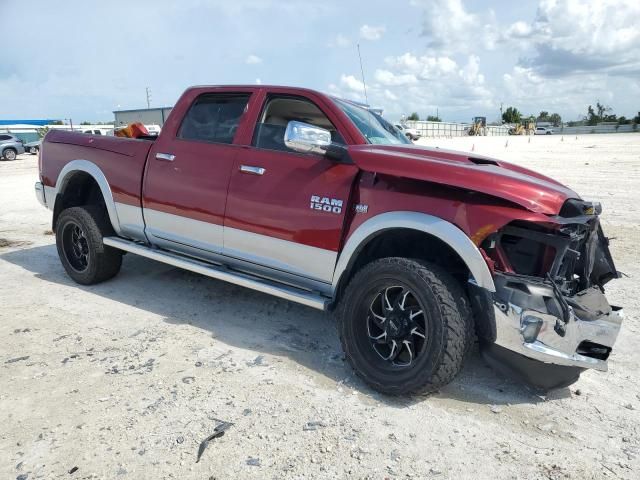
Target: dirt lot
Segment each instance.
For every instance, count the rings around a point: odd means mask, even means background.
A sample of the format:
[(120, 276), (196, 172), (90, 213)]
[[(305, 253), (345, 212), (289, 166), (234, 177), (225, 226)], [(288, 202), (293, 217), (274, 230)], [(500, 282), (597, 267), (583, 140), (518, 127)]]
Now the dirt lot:
[[(441, 392), (426, 399), (387, 399), (364, 386), (344, 363), (331, 316), (307, 308), (127, 254), (121, 274), (112, 281), (88, 288), (72, 284), (60, 266), (50, 228), (50, 213), (38, 205), (32, 189), (37, 175), (36, 157), (26, 155), (0, 166), (0, 479), (99, 478), (111, 479), (342, 478), (640, 478), (640, 354), (636, 335), (640, 334), (640, 268), (638, 257), (640, 238), (640, 134), (570, 137), (494, 137), (420, 141), (448, 148), (459, 148), (497, 156), (549, 174), (604, 204), (603, 222), (619, 269), (629, 276), (609, 285), (610, 301), (625, 306), (627, 317), (607, 373), (586, 372), (578, 383), (544, 398), (492, 372), (475, 351), (460, 376)], [(212, 432), (217, 418), (235, 423), (223, 437), (214, 439), (196, 464), (199, 443)]]

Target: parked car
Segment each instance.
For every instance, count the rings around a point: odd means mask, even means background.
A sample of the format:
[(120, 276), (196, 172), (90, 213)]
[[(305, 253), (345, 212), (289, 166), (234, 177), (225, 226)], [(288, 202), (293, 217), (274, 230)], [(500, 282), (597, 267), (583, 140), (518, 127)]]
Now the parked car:
[(17, 155), (25, 153), (25, 149), (22, 140), (15, 136), (10, 134), (0, 134), (0, 158), (7, 160), (16, 160)]
[(601, 205), (586, 201), (562, 183), (517, 165), (473, 154), (415, 146), (381, 117), (356, 104), (307, 89), (252, 85), (190, 88), (178, 100), (157, 138), (96, 137), (57, 130), (47, 132), (41, 153), (40, 180), (35, 187), (38, 200), (53, 212), (52, 223), (61, 264), (74, 281), (87, 286), (113, 278), (120, 271), (125, 251), (336, 314), (338, 330), (347, 361), (371, 387), (389, 394), (431, 393), (451, 381), (458, 372), (476, 334), (488, 358), (542, 390), (570, 384), (587, 368), (604, 371), (622, 322), (622, 309), (608, 304), (603, 286), (618, 276), (600, 221)]
[(34, 155), (38, 153), (40, 149), (40, 147), (42, 140), (39, 140), (35, 141), (24, 144), (24, 147), (27, 152)]
[(410, 140), (418, 140), (421, 136), (420, 132), (416, 129), (408, 127), (399, 123), (397, 123), (393, 125), (404, 135)]
[(536, 128), (534, 132), (535, 135), (550, 135), (554, 133), (552, 128), (548, 127), (536, 127)]

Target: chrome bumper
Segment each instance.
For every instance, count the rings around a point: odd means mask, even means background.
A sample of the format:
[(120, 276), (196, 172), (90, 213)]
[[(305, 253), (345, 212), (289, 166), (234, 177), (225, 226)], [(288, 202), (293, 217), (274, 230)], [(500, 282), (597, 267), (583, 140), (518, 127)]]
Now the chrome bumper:
[(40, 182), (36, 182), (34, 187), (35, 189), (36, 198), (42, 206), (47, 207), (45, 195), (45, 190), (44, 185)]
[[(522, 308), (510, 303), (506, 304), (494, 300), (494, 310), (496, 326), (496, 344), (532, 359), (551, 364), (607, 371), (607, 360), (586, 356), (577, 352), (579, 345), (585, 341), (612, 348), (618, 335), (624, 315), (621, 308), (613, 307), (609, 313), (592, 320), (584, 320), (577, 317), (571, 308), (569, 321), (565, 326), (566, 330), (564, 336), (559, 335), (554, 328), (560, 319), (552, 315)], [(535, 327), (531, 328), (532, 323)]]

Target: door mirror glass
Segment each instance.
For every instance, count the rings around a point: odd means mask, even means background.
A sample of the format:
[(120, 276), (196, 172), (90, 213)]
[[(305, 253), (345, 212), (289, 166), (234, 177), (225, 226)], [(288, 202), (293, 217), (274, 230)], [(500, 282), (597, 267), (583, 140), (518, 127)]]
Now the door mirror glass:
[(296, 121), (289, 121), (285, 132), (284, 139), (285, 145), (289, 148), (300, 153), (310, 153), (325, 154), (331, 144), (331, 132), (326, 129), (302, 122)]

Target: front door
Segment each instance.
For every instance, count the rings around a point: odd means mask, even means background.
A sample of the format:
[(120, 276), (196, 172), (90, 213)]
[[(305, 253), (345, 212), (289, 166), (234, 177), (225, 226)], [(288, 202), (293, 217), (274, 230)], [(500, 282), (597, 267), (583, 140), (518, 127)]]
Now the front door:
[(344, 141), (328, 118), (317, 105), (306, 98), (276, 95), (266, 97), (265, 105), (258, 119), (251, 146), (243, 148), (237, 155), (230, 182), (225, 219), (224, 240), (225, 255), (275, 270), (326, 283), (331, 283), (339, 248), (350, 193), (358, 169), (354, 165), (339, 163), (319, 154), (299, 154), (284, 145), (284, 134), (288, 121), (297, 120), (331, 130), (334, 142), (339, 143)]
[(175, 112), (173, 124), (165, 125), (166, 129), (151, 149), (144, 181), (143, 194), (143, 213), (146, 227), (145, 232), (150, 241), (162, 247), (207, 258), (213, 254), (221, 254), (223, 242), (223, 224), (227, 191), (235, 158), (241, 147), (232, 144), (252, 92), (223, 92), (195, 94), (179, 123), (174, 120), (180, 112)]

